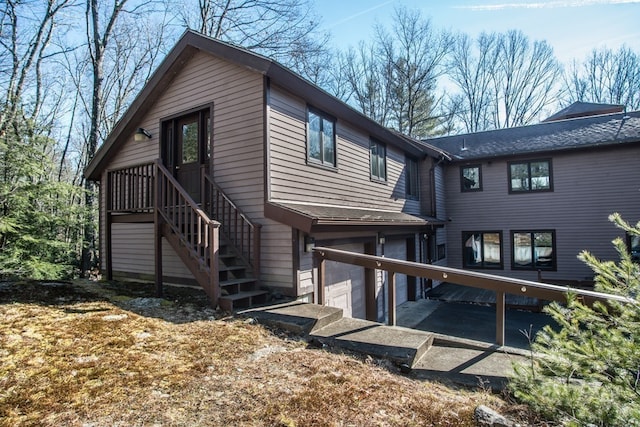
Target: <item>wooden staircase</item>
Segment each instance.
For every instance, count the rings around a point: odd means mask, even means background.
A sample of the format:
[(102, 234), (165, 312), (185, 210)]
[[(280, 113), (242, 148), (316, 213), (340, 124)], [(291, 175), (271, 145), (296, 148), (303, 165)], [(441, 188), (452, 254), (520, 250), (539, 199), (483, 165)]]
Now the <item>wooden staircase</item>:
[(218, 301), (220, 308), (227, 311), (233, 311), (239, 308), (247, 308), (266, 303), (268, 300), (268, 292), (259, 288), (259, 282), (253, 273), (250, 266), (239, 256), (235, 247), (224, 240), (221, 242), (218, 256), (219, 260), (219, 283), (221, 290), (221, 295)]
[[(156, 180), (155, 217), (157, 241), (164, 237), (191, 272), (196, 280), (209, 296), (212, 306), (228, 311), (233, 311), (239, 308), (247, 308), (268, 302), (268, 291), (259, 288), (259, 235), (260, 227), (250, 222), (247, 218), (209, 177), (203, 177), (203, 202), (200, 206), (194, 201), (160, 162), (156, 162)], [(156, 273), (156, 282), (162, 276), (161, 271)]]

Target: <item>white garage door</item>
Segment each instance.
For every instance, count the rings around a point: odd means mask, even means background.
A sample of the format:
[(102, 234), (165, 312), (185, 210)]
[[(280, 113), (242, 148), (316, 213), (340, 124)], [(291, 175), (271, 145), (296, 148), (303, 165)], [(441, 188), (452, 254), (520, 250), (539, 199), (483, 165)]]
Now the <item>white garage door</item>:
[[(384, 246), (385, 257), (403, 260), (406, 260), (406, 240), (397, 240), (395, 241), (390, 241)], [(398, 305), (407, 301), (407, 279), (406, 275), (400, 274), (396, 274), (396, 304)]]
[[(326, 304), (333, 307), (342, 308), (345, 317), (366, 318), (365, 297), (365, 279), (364, 268), (348, 264), (331, 261), (327, 261), (325, 266), (326, 276), (325, 286)], [(341, 245), (332, 247), (335, 249), (360, 253), (363, 253), (363, 244), (350, 244), (348, 245)]]

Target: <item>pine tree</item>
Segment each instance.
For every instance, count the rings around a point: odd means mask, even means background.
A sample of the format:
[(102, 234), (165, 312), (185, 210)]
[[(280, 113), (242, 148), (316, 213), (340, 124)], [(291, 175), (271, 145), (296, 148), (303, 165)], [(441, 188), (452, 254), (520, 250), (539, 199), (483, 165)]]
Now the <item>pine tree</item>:
[[(560, 327), (547, 326), (538, 334), (532, 345), (532, 356), (528, 363), (515, 366), (516, 374), (509, 384), (516, 398), (528, 404), (543, 415), (568, 425), (640, 426), (640, 265), (633, 261), (624, 239), (619, 237), (612, 241), (621, 259), (617, 262), (599, 260), (585, 250), (578, 257), (595, 271), (595, 290), (627, 297), (628, 303), (613, 302), (597, 303), (589, 307), (573, 295), (569, 295), (567, 304), (552, 303), (545, 309)], [(619, 214), (612, 214), (609, 219), (629, 236), (640, 236), (640, 221), (634, 227), (624, 221)]]
[(79, 203), (81, 192), (79, 187), (56, 180), (57, 173), (49, 152), (53, 142), (28, 119), (15, 121), (13, 126), (0, 137), (0, 278), (13, 277), (36, 279), (57, 279), (73, 277), (77, 268), (77, 243), (79, 239), (83, 208)]

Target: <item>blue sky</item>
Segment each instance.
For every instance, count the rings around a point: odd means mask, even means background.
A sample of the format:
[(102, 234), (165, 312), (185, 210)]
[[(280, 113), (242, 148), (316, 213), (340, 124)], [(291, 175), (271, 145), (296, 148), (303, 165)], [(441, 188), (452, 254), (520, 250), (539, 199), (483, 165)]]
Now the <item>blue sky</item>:
[(425, 17), (430, 17), (434, 26), (455, 32), (462, 31), (474, 36), (483, 31), (504, 32), (511, 29), (520, 29), (532, 40), (546, 40), (553, 47), (557, 58), (565, 64), (574, 59), (581, 61), (593, 48), (606, 46), (615, 50), (624, 44), (640, 53), (640, 0), (441, 0), (315, 0), (317, 13), (322, 17), (323, 28), (332, 33), (334, 46), (342, 48), (357, 44), (360, 40), (370, 41), (374, 37), (372, 28), (375, 23), (388, 24), (396, 6), (403, 5), (411, 9), (419, 9)]

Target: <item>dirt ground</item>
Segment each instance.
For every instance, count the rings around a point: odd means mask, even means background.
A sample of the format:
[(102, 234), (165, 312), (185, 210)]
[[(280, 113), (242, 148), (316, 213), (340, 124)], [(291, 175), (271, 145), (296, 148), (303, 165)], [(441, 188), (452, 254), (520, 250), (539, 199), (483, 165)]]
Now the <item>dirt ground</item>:
[(312, 348), (300, 337), (265, 328), (250, 321), (210, 309), (204, 293), (197, 290), (167, 287), (163, 299), (154, 298), (154, 286), (136, 283), (56, 282), (23, 282), (0, 282), (0, 426), (428, 426), (473, 426), (473, 410), (482, 403), (517, 420), (526, 415), (525, 408), (513, 405), (485, 390), (468, 390), (400, 375), (396, 368), (383, 361)]

